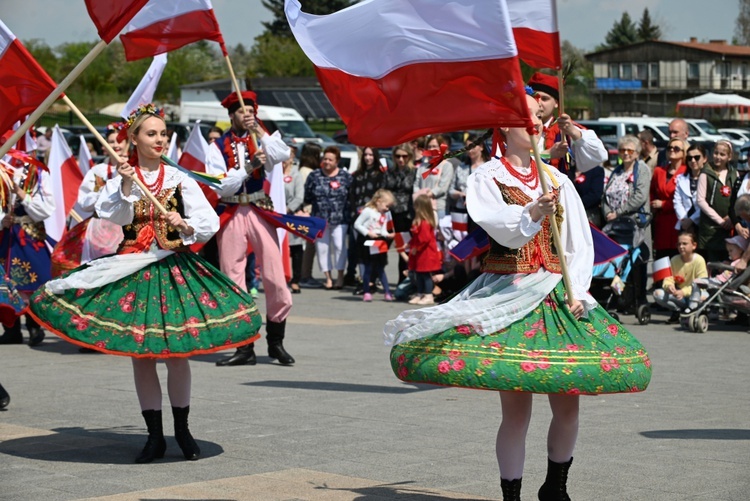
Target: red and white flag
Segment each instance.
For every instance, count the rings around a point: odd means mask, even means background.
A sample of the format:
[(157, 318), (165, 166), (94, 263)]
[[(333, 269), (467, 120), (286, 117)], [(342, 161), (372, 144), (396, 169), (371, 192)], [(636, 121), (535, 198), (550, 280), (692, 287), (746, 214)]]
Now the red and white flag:
[(396, 232), (394, 242), (397, 252), (406, 252), (409, 243), (411, 239), (411, 235), (410, 232)]
[(220, 44), (223, 54), (227, 55), (222, 35), (210, 0), (150, 0), (127, 25), (125, 31), (120, 38), (124, 47), (126, 59), (132, 61), (168, 52), (200, 40), (213, 40)]
[[(193, 127), (187, 140), (184, 146), (178, 163), (182, 166), (192, 171), (208, 173), (225, 172), (224, 160), (218, 148), (212, 148), (207, 142), (201, 132), (200, 127), (197, 122)], [(199, 185), (209, 201), (214, 207), (218, 203), (219, 197), (211, 188), (201, 183)]]
[(0, 20), (0, 83), (0, 134), (4, 133), (13, 127), (15, 123), (34, 111), (56, 88), (56, 84), (42, 68), (4, 23)]
[(451, 212), (450, 216), (451, 218), (451, 222), (452, 230), (463, 232), (468, 231), (468, 214), (466, 213)]
[(78, 163), (80, 169), (83, 175), (85, 176), (89, 169), (94, 166), (94, 162), (92, 156), (88, 147), (87, 141), (83, 135), (79, 135), (80, 144), (79, 148)]
[(149, 68), (136, 88), (128, 100), (122, 111), (122, 117), (127, 120), (130, 114), (144, 104), (152, 103), (155, 92), (159, 82), (167, 63), (167, 53), (155, 56)]
[(123, 28), (139, 11), (149, 0), (84, 0), (89, 14), (97, 29), (100, 38), (108, 44), (118, 35)]
[[(34, 137), (28, 129), (26, 132), (12, 148), (13, 149), (29, 153), (38, 149), (38, 145)], [(6, 140), (11, 137), (14, 132), (20, 127), (22, 121), (17, 121), (13, 126), (12, 130), (7, 131), (2, 137)], [(24, 119), (24, 121), (29, 117), (27, 115)]]
[(672, 276), (670, 257), (664, 257), (657, 260), (653, 264), (653, 272), (652, 277), (654, 282), (662, 281), (666, 278)]
[(517, 45), (519, 58), (530, 66), (537, 68), (551, 68), (558, 69), (562, 68), (560, 41), (555, 0), (507, 0), (513, 34)]
[(65, 229), (65, 223), (67, 216), (77, 200), (78, 190), (83, 179), (83, 175), (75, 158), (57, 124), (53, 129), (48, 165), (51, 184), (50, 189), (53, 194), (56, 209), (52, 215), (44, 221), (47, 235), (57, 241), (61, 238)]
[(319, 81), (334, 107), (345, 123), (352, 143), (386, 147), (420, 136), (441, 131), (498, 127), (531, 127), (530, 119), (507, 5), (502, 0), (382, 0), (361, 2), (329, 15), (311, 15), (302, 11), (298, 0), (285, 0), (285, 12), (295, 38), (315, 66)]

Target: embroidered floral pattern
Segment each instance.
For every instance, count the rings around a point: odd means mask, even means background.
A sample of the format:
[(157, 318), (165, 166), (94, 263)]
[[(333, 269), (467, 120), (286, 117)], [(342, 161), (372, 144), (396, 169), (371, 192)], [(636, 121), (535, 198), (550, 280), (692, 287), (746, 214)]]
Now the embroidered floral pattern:
[(476, 334), (472, 326), (460, 325), (433, 336), (397, 345), (391, 350), (391, 362), (394, 373), (403, 381), (495, 390), (524, 391), (540, 393), (592, 394), (641, 391), (647, 388), (651, 374), (651, 363), (644, 349), (636, 339), (600, 307), (590, 312), (588, 320), (576, 321), (564, 306), (564, 288), (560, 283), (548, 297), (549, 301), (544, 301), (525, 318), (498, 332), (482, 337)]

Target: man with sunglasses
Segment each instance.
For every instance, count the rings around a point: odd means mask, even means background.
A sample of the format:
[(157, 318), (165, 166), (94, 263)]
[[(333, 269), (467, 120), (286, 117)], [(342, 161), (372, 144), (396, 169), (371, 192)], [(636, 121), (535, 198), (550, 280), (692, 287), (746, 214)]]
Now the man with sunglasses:
[[(604, 163), (608, 158), (608, 153), (602, 142), (593, 131), (588, 130), (572, 121), (569, 115), (563, 113), (555, 120), (554, 111), (558, 109), (559, 93), (558, 77), (537, 72), (530, 78), (528, 85), (538, 94), (544, 129), (543, 135), (539, 143), (542, 150), (549, 153), (550, 163), (564, 173), (571, 169), (567, 162), (572, 161), (579, 172), (586, 172)], [(568, 156), (569, 150), (573, 155)]]
[[(675, 118), (669, 123), (668, 130), (671, 139), (681, 139), (687, 143), (689, 148), (689, 143), (688, 139), (689, 135), (689, 130), (687, 122), (680, 118)], [(665, 149), (659, 153), (657, 164), (659, 166), (665, 166), (669, 163), (667, 150)]]

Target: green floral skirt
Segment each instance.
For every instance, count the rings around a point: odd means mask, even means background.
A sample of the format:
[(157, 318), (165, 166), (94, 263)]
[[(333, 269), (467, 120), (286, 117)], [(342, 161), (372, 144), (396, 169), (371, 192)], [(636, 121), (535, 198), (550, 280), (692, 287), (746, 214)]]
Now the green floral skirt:
[[(50, 293), (43, 285), (31, 298), (30, 311), (47, 329), (71, 343), (106, 353), (141, 358), (184, 357), (242, 346), (258, 339), (262, 320), (250, 295), (243, 291), (231, 280), (200, 257), (192, 253), (175, 253), (142, 269), (131, 275), (99, 288), (87, 289), (70, 289), (59, 295)], [(88, 266), (83, 265), (70, 273)]]
[(561, 281), (552, 292), (526, 317), (495, 333), (480, 337), (469, 325), (460, 325), (434, 335), (396, 345), (391, 349), (391, 365), (396, 376), (403, 381), (480, 389), (528, 392), (550, 394), (595, 394), (644, 391), (648, 385), (651, 375), (651, 363), (645, 350), (636, 338), (599, 306), (589, 312), (587, 319), (575, 320), (564, 302), (564, 288)]

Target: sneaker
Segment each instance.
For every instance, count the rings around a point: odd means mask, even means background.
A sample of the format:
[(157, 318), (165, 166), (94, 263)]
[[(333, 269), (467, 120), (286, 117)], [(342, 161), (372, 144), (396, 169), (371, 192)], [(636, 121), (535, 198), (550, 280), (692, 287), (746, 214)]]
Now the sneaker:
[(257, 298), (258, 296), (258, 292), (257, 288), (251, 288), (249, 292), (250, 294), (253, 298)]
[(395, 301), (393, 294), (387, 293), (384, 296), (384, 301), (388, 302), (392, 302)]
[(432, 294), (425, 294), (417, 304), (422, 305), (430, 305), (435, 304), (434, 302), (434, 298)]
[(366, 302), (372, 302), (372, 294), (370, 293), (364, 293), (363, 297), (363, 301)]
[(418, 294), (408, 301), (408, 304), (416, 305), (419, 304), (422, 299), (423, 296)]
[(305, 288), (322, 288), (323, 286), (319, 281), (313, 278), (306, 278), (308, 279), (300, 280), (300, 287)]

